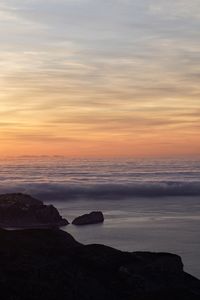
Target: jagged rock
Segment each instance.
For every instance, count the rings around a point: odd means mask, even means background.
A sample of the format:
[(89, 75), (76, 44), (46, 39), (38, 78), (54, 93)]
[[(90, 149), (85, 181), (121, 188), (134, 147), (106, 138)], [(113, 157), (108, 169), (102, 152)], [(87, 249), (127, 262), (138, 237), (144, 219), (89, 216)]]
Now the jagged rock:
[(0, 195), (0, 226), (5, 228), (6, 227), (48, 227), (57, 226), (55, 227), (64, 226), (69, 224), (67, 220), (62, 218), (59, 213), (57, 209), (52, 205), (44, 205), (42, 201), (35, 199), (28, 195), (19, 193), (15, 194), (8, 194)]
[(57, 229), (34, 229), (28, 230), (10, 231), (0, 230), (0, 287), (2, 300), (47, 300), (62, 300), (66, 299), (71, 300), (131, 300), (135, 299), (140, 300), (200, 300), (200, 281), (183, 271), (183, 265), (180, 257), (169, 253), (130, 252), (124, 252), (102, 245), (83, 245), (79, 243), (69, 234)]
[(73, 220), (72, 224), (77, 225), (85, 225), (92, 224), (103, 223), (104, 221), (104, 217), (102, 212), (98, 211), (94, 211), (88, 214), (85, 214), (76, 218)]

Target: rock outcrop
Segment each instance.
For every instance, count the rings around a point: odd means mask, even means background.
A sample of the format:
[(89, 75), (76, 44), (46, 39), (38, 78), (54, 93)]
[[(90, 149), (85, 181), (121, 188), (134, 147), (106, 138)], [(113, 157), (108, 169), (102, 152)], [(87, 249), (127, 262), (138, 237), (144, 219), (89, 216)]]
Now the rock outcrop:
[(57, 209), (52, 205), (44, 205), (42, 201), (35, 199), (28, 195), (19, 193), (17, 194), (8, 194), (0, 195), (0, 226), (4, 228), (9, 227), (53, 227), (57, 227), (64, 226), (68, 224), (67, 220), (62, 218), (59, 213)]
[(124, 252), (102, 245), (83, 245), (79, 243), (69, 234), (57, 229), (31, 229), (27, 230), (11, 231), (0, 230), (0, 287), (2, 300), (9, 300), (13, 299), (18, 300), (62, 300), (66, 299), (71, 300), (131, 300), (135, 299), (140, 300), (200, 300), (200, 281), (183, 271), (183, 265), (180, 257), (176, 255), (165, 253), (134, 252), (132, 253)]
[(77, 225), (85, 225), (92, 224), (103, 223), (104, 221), (104, 217), (102, 212), (98, 211), (94, 211), (88, 214), (85, 214), (76, 218), (73, 220), (72, 224)]

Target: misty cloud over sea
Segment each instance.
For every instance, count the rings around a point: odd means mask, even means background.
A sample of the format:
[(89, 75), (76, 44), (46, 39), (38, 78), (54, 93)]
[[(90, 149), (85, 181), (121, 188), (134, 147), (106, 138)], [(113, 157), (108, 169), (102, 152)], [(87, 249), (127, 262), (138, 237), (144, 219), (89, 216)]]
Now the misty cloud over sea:
[(112, 200), (119, 199), (141, 197), (191, 196), (200, 196), (200, 165), (199, 160), (114, 160), (70, 160), (63, 157), (52, 158), (44, 157), (37, 158), (33, 157), (23, 157), (15, 160), (11, 159), (3, 160), (0, 159), (0, 193), (23, 192), (45, 200), (53, 200), (88, 199), (92, 200), (103, 199)]
[(122, 184), (110, 184), (86, 185), (68, 185), (52, 183), (30, 183), (15, 185), (6, 186), (1, 183), (0, 188), (0, 193), (7, 193), (20, 192), (30, 194), (40, 198), (44, 200), (62, 200), (83, 199), (96, 200), (105, 199), (110, 200), (139, 197), (155, 197), (178, 196), (200, 196), (200, 182), (192, 182), (188, 183), (182, 182), (161, 182), (157, 183), (147, 182), (148, 183)]

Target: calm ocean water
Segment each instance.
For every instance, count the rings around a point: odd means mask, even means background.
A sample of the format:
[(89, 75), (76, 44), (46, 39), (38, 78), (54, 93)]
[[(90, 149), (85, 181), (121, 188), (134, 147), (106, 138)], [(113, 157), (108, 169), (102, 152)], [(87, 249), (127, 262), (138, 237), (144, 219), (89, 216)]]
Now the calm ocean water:
[(105, 215), (105, 223), (101, 225), (78, 227), (70, 225), (63, 229), (72, 233), (75, 238), (84, 243), (103, 243), (124, 250), (132, 251), (139, 250), (162, 251), (172, 252), (182, 255), (186, 271), (200, 278), (200, 160), (175, 159), (153, 160), (71, 160), (61, 157), (50, 158), (46, 157), (22, 157), (17, 159), (9, 158), (0, 159), (0, 193), (11, 192), (25, 192), (37, 197), (48, 203), (53, 203), (69, 221), (80, 214), (93, 210), (102, 210)]

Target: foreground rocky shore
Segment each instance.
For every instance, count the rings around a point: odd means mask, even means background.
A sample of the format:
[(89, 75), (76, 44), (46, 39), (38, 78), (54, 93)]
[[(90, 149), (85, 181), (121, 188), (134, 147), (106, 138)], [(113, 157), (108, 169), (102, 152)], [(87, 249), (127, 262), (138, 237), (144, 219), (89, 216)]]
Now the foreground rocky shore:
[(12, 231), (0, 229), (0, 283), (1, 299), (6, 300), (101, 300), (157, 300), (169, 300), (177, 299), (186, 300), (200, 299), (200, 281), (183, 271), (183, 265), (180, 257), (176, 255), (165, 253), (134, 252), (132, 253), (124, 252), (102, 245), (83, 245), (78, 242), (69, 234), (58, 229), (35, 229)]

